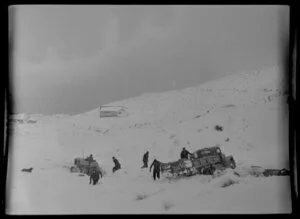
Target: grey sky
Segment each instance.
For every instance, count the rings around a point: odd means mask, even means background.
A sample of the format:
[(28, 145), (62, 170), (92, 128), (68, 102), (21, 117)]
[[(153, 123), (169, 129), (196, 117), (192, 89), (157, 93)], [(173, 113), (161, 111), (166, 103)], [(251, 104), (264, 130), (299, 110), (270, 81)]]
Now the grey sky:
[(10, 9), (10, 15), (13, 20), (12, 24), (14, 49), (12, 51), (14, 59), (13, 86), (17, 112), (53, 114), (58, 113), (74, 114), (81, 113), (95, 108), (100, 105), (150, 92), (159, 92), (199, 85), (205, 81), (214, 79), (243, 70), (250, 70), (282, 63), (285, 46), (288, 42), (289, 20), (289, 6), (145, 6), (63, 6), (15, 6)]

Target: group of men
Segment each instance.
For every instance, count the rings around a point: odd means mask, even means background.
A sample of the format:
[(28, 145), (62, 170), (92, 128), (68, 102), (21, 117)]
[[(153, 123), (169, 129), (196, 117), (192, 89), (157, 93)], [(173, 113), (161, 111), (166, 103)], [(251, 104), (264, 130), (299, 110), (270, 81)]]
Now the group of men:
[[(156, 159), (154, 159), (154, 160), (150, 166), (149, 172), (150, 170), (150, 173), (153, 166), (153, 179), (155, 180), (160, 178), (161, 166), (161, 162)], [(101, 171), (99, 171), (93, 170), (90, 176), (90, 185), (93, 181), (93, 185), (96, 185), (101, 177), (102, 179), (102, 175)], [(184, 147), (181, 152), (180, 157), (182, 159), (188, 159), (190, 154), (190, 158), (192, 155), (193, 154), (188, 151)], [(149, 151), (145, 151), (147, 152), (143, 155), (143, 166), (140, 168), (148, 168)], [(112, 170), (113, 173), (120, 169), (121, 169), (121, 165), (119, 161), (114, 157), (112, 157), (113, 161), (115, 165)], [(93, 159), (92, 155), (85, 159), (91, 163), (93, 160)]]
[[(90, 175), (90, 184), (93, 183), (93, 185), (96, 185), (98, 182), (101, 176), (102, 179), (102, 175), (103, 176), (101, 171), (97, 171), (96, 169), (93, 169)], [(115, 165), (112, 170), (113, 173), (120, 169), (121, 169), (121, 165), (119, 161), (114, 157), (112, 157), (113, 161)], [(85, 159), (85, 160), (89, 162), (89, 166), (94, 161), (92, 153), (90, 156)]]
[[(161, 166), (161, 162), (156, 159), (154, 159), (154, 160), (150, 166), (150, 173), (153, 166), (154, 167), (153, 174), (153, 179), (156, 180), (156, 178), (160, 179)], [(181, 150), (180, 158), (183, 159), (189, 159), (189, 154), (191, 158), (193, 156), (192, 153), (191, 153), (183, 147), (182, 152)], [(148, 151), (144, 154), (143, 159), (143, 161), (144, 165), (140, 168), (147, 168), (148, 166), (149, 151)]]
[[(153, 163), (150, 166), (150, 173), (153, 166), (154, 167), (153, 176), (154, 180), (156, 180), (156, 176), (159, 180), (160, 176), (160, 162), (158, 160), (154, 159)], [(143, 155), (143, 166), (140, 168), (148, 168), (148, 161), (149, 155), (149, 151), (145, 151), (147, 152)]]

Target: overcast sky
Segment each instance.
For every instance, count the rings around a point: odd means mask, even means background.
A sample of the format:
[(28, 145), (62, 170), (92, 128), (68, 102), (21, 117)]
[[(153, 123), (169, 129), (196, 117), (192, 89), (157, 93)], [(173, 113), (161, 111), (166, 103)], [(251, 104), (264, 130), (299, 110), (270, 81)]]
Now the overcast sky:
[(13, 48), (11, 51), (13, 56), (12, 87), (17, 112), (53, 114), (78, 114), (94, 109), (100, 105), (150, 92), (159, 92), (199, 85), (204, 82), (228, 75), (243, 70), (254, 70), (259, 68), (282, 63), (285, 48), (288, 42), (289, 20), (289, 6), (190, 6), (103, 6), (69, 6), (15, 6), (10, 8), (10, 29)]

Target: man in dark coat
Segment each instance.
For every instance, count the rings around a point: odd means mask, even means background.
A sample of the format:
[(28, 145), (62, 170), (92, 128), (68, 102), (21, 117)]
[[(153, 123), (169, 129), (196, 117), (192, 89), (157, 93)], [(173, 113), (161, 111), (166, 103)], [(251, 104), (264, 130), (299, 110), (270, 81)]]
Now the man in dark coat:
[(113, 161), (115, 165), (112, 170), (113, 172), (113, 173), (118, 170), (121, 169), (121, 166), (118, 160), (114, 157), (112, 157)]
[(150, 173), (153, 165), (154, 168), (153, 173), (153, 179), (156, 180), (156, 176), (159, 180), (160, 177), (161, 165), (159, 161), (155, 159), (154, 160), (150, 167)]
[(149, 151), (147, 151), (143, 156), (143, 160), (144, 166), (143, 164), (142, 168), (147, 168), (148, 167), (148, 163)]
[(89, 183), (90, 185), (93, 180), (93, 185), (96, 185), (98, 182), (100, 178), (100, 175), (102, 179), (102, 173), (99, 171), (93, 170), (92, 174), (90, 176), (90, 183)]
[(188, 151), (184, 148), (186, 147), (183, 147), (180, 157), (182, 158), (180, 159), (188, 159), (188, 155), (192, 155), (191, 156), (193, 155)]
[(89, 163), (89, 164), (94, 160), (92, 154), (90, 156), (86, 158), (86, 161), (90, 162)]

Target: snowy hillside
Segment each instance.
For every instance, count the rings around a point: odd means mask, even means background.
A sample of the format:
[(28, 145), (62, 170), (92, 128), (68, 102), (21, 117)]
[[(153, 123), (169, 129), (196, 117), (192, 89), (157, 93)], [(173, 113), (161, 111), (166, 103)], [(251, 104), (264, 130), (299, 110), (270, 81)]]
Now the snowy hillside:
[[(141, 169), (143, 152), (150, 150), (149, 162), (156, 158), (163, 162), (176, 161), (183, 146), (190, 151), (219, 144), (226, 155), (232, 154), (237, 163), (237, 169), (241, 169), (254, 165), (266, 168), (288, 168), (288, 111), (286, 102), (284, 74), (278, 67), (271, 67), (258, 71), (239, 73), (194, 87), (162, 93), (152, 93), (108, 104), (106, 105), (119, 105), (127, 107), (128, 116), (115, 118), (100, 118), (98, 109), (75, 116), (49, 117), (33, 124), (15, 124), (12, 130), (9, 159), (8, 192), (8, 213), (17, 214), (31, 214), (124, 213), (286, 213), (291, 211), (289, 177), (256, 177), (249, 175), (238, 177), (228, 171), (221, 176), (206, 176), (200, 175), (178, 180), (170, 180), (163, 175), (159, 181), (154, 181), (148, 169)], [(93, 153), (93, 156), (107, 172), (99, 185), (91, 186), (87, 176), (81, 177), (69, 171), (75, 157), (86, 156)], [(116, 156), (123, 168), (113, 175), (111, 171), (113, 165), (112, 156)], [(33, 173), (24, 173), (19, 170), (30, 167), (34, 168)], [(224, 186), (228, 182), (232, 182), (230, 186)], [(216, 126), (223, 128), (217, 131)]]

